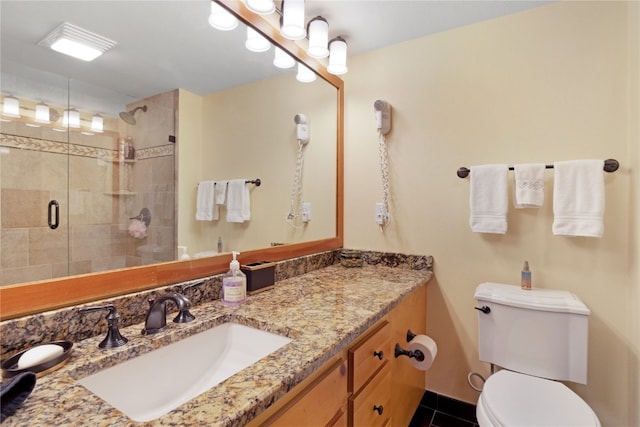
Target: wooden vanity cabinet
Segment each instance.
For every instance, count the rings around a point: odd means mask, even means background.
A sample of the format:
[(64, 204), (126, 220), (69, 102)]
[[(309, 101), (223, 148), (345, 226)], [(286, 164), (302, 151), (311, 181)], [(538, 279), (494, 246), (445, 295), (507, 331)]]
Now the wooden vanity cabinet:
[(407, 427), (425, 391), (425, 374), (412, 367), (406, 356), (394, 357), (395, 343), (407, 349), (407, 330), (417, 334), (424, 334), (426, 329), (426, 285), (423, 285), (399, 304), (378, 322), (360, 336), (345, 350), (326, 364), (251, 422), (248, 426), (307, 427), (317, 426), (322, 427), (377, 427)]
[(249, 425), (255, 425), (279, 427), (314, 426), (335, 427), (346, 427), (347, 374), (347, 364), (341, 357), (319, 369), (320, 374), (314, 374), (311, 381), (307, 380), (290, 392), (288, 396), (293, 398), (265, 421), (258, 424), (253, 423)]

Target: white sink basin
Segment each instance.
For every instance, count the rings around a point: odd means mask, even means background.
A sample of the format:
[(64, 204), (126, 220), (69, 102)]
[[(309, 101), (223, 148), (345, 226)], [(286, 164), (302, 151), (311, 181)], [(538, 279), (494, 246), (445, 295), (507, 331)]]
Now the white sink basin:
[(153, 420), (167, 413), (289, 343), (292, 339), (235, 323), (225, 323), (211, 329), (166, 346), (93, 374), (78, 381), (82, 385), (122, 412), (135, 421), (143, 422)]

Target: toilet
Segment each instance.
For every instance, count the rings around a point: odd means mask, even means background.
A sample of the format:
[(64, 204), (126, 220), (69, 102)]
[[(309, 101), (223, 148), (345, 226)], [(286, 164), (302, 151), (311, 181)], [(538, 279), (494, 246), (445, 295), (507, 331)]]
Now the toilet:
[(523, 290), (518, 286), (494, 283), (483, 283), (477, 286), (474, 297), (478, 302), (478, 335), (480, 360), (501, 368), (486, 380), (477, 404), (476, 415), (480, 427), (505, 426), (554, 426), (601, 426), (597, 415), (580, 397), (559, 381), (566, 381), (587, 384), (588, 309), (576, 295), (566, 291), (542, 289)]

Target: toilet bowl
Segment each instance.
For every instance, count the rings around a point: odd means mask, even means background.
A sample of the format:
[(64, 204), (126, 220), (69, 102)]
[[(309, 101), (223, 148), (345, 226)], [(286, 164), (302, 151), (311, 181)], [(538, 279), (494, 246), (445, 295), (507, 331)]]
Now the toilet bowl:
[(487, 379), (477, 404), (476, 414), (478, 422), (481, 427), (515, 426), (522, 427), (528, 426), (535, 427), (566, 427), (570, 426), (583, 427), (591, 426), (597, 427), (601, 425), (595, 413), (577, 394), (560, 382), (540, 378), (505, 370), (500, 370)]

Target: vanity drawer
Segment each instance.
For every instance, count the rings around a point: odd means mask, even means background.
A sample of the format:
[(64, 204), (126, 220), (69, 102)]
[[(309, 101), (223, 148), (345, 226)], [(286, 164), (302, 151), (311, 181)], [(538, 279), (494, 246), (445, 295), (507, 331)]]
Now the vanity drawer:
[(390, 363), (385, 361), (383, 367), (362, 390), (350, 399), (350, 406), (352, 417), (352, 423), (351, 427), (381, 427), (389, 425), (389, 420), (391, 416), (391, 386)]
[(387, 321), (383, 321), (378, 328), (373, 331), (355, 346), (349, 350), (349, 370), (350, 374), (349, 383), (349, 391), (356, 393), (387, 361), (391, 360), (392, 354), (391, 337), (391, 329), (390, 325)]
[(261, 426), (282, 427), (288, 427), (301, 425), (310, 426), (338, 426), (343, 427), (345, 423), (345, 412), (347, 396), (346, 388), (347, 382), (346, 365), (342, 359), (331, 366), (303, 390), (287, 405), (278, 413)]

